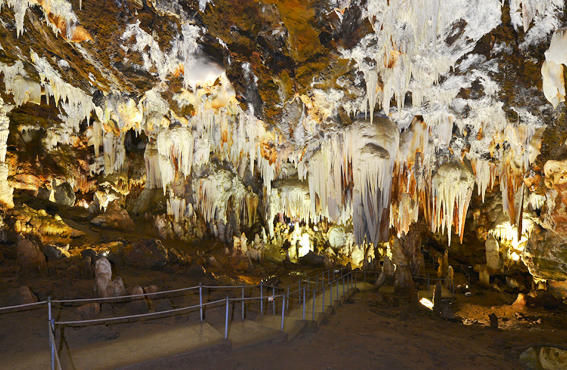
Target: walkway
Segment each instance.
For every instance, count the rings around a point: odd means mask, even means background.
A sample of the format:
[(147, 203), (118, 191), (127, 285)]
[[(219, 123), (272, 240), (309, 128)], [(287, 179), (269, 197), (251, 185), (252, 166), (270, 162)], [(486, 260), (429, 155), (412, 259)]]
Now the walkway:
[[(278, 343), (290, 341), (306, 328), (317, 324), (345, 300), (358, 290), (354, 288), (355, 280), (350, 281), (345, 273), (344, 277), (337, 275), (333, 284), (324, 283), (326, 292), (322, 292), (323, 280), (305, 281), (293, 291), (281, 289), (275, 291), (270, 289), (270, 294), (276, 293), (275, 300), (263, 290), (262, 307), (254, 297), (247, 298), (244, 302), (232, 292), (228, 307), (225, 300), (214, 301), (206, 308), (203, 321), (199, 321), (199, 307), (187, 314), (121, 324), (88, 326), (81, 328), (66, 327), (63, 331), (56, 331), (57, 354), (63, 369), (102, 369), (132, 366), (156, 367), (166, 359), (182, 358), (196, 353), (220, 350), (239, 349), (263, 343)], [(31, 356), (13, 357), (10, 362), (18, 369), (32, 369), (45, 368), (49, 362), (50, 354), (47, 345), (45, 351), (36, 352)], [(372, 285), (357, 281), (357, 289), (369, 289)], [(282, 307), (285, 303), (285, 311), (282, 330)], [(284, 303), (283, 297), (289, 294), (289, 300)], [(332, 285), (332, 298), (330, 290)]]

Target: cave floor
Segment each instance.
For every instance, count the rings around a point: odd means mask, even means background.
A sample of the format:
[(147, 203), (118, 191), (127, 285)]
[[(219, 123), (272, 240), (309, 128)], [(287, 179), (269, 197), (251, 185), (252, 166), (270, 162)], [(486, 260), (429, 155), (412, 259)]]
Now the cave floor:
[(376, 291), (365, 291), (357, 294), (339, 308), (317, 329), (305, 332), (291, 342), (267, 344), (230, 352), (200, 354), (191, 359), (190, 366), (186, 362), (165, 361), (162, 368), (237, 369), (393, 369), (435, 369), (440, 368), (463, 369), (518, 369), (523, 367), (518, 359), (521, 352), (533, 345), (554, 343), (561, 344), (567, 340), (567, 330), (557, 329), (526, 328), (503, 330), (480, 326), (466, 326), (458, 322), (442, 320), (423, 308), (394, 307), (377, 299)]
[[(546, 345), (560, 346), (567, 341), (567, 328), (564, 324), (565, 313), (557, 310), (534, 309), (505, 303), (512, 297), (489, 289), (477, 289), (470, 298), (458, 293), (455, 302), (455, 312), (461, 320), (443, 320), (424, 307), (407, 305), (403, 298), (393, 293), (393, 289), (387, 287), (378, 291), (374, 289), (356, 294), (325, 319), (317, 329), (308, 329), (291, 341), (265, 344), (230, 351), (222, 346), (184, 358), (164, 359), (158, 368), (247, 369), (281, 369), (296, 368), (300, 369), (393, 368), (517, 369), (522, 367), (518, 360), (520, 353), (531, 346)], [(46, 320), (44, 308), (25, 312), (3, 315), (0, 325), (0, 359), (3, 367), (18, 368), (16, 360), (41, 352), (45, 354), (47, 345)], [(191, 314), (139, 323), (88, 327), (80, 330), (66, 329), (63, 340), (58, 340), (58, 347), (64, 348), (62, 353), (81, 348), (87, 349), (94, 344), (100, 344), (119, 338), (153, 336), (161, 331), (169, 331), (198, 322), (198, 311)], [(168, 287), (187, 286), (191, 279), (162, 271), (152, 271), (136, 282), (166, 281), (169, 274)], [(190, 295), (161, 302), (157, 300), (153, 302), (158, 308), (161, 303), (174, 306), (198, 303), (198, 296)], [(223, 307), (217, 310), (211, 310), (206, 318), (218, 333), (222, 333)], [(501, 330), (488, 327), (489, 313), (497, 313)], [(113, 307), (111, 311), (102, 310), (102, 316), (129, 313)], [(248, 307), (249, 318), (254, 319), (258, 308)], [(150, 367), (138, 366), (133, 368), (155, 368), (156, 361)], [(76, 316), (75, 311), (67, 309), (67, 313)], [(207, 299), (223, 298), (215, 294)], [(131, 363), (138, 362), (132, 353)]]

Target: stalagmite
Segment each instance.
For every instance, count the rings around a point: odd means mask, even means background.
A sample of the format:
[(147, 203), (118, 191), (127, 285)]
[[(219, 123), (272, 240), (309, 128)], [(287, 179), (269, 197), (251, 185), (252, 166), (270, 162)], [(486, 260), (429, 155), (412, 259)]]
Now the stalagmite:
[(500, 266), (499, 245), (497, 241), (491, 236), (485, 241), (485, 252), (486, 256), (487, 266), (492, 272), (497, 272)]
[(13, 190), (8, 181), (9, 170), (8, 165), (5, 161), (6, 159), (7, 143), (9, 132), (9, 126), (10, 120), (7, 115), (13, 107), (5, 104), (0, 96), (0, 204), (8, 208), (14, 207), (13, 196)]

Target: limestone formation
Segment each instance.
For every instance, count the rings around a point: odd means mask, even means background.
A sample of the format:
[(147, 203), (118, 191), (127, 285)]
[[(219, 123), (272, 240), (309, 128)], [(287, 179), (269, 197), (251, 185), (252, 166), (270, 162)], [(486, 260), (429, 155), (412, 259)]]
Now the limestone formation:
[(101, 257), (96, 261), (95, 266), (95, 283), (96, 291), (99, 297), (113, 297), (126, 295), (126, 290), (122, 278), (118, 277), (112, 280), (112, 267), (109, 261), (105, 257)]
[(17, 242), (16, 248), (17, 256), (17, 260), (19, 265), (22, 272), (26, 273), (30, 273), (46, 272), (47, 266), (46, 262), (46, 258), (37, 244), (31, 240), (22, 238)]

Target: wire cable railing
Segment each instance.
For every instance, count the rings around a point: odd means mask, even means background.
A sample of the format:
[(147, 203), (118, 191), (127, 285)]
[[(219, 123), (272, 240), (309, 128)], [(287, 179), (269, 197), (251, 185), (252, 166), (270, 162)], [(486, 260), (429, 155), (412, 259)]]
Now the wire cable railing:
[[(115, 323), (134, 322), (150, 318), (164, 318), (182, 313), (199, 312), (199, 318), (202, 323), (205, 319), (204, 312), (207, 308), (224, 306), (224, 339), (228, 341), (229, 333), (229, 319), (230, 303), (241, 303), (242, 320), (245, 320), (246, 303), (258, 302), (260, 315), (266, 314), (271, 303), (272, 315), (276, 316), (279, 305), (281, 315), (280, 330), (284, 331), (286, 314), (290, 313), (290, 306), (300, 310), (302, 320), (307, 320), (307, 303), (311, 298), (311, 305), (310, 309), (313, 321), (318, 310), (316, 306), (319, 296), (321, 300), (321, 312), (326, 312), (327, 302), (331, 305), (345, 296), (351, 289), (356, 287), (356, 271), (340, 268), (318, 272), (299, 278), (297, 288), (292, 290), (290, 286), (282, 287), (266, 284), (262, 281), (256, 285), (205, 285), (201, 283), (195, 286), (161, 291), (110, 297), (83, 298), (73, 299), (50, 299), (25, 304), (0, 307), (0, 314), (27, 310), (32, 307), (46, 305), (48, 312), (48, 334), (50, 351), (51, 369), (62, 369), (62, 365), (60, 360), (56, 343), (56, 329), (66, 327), (79, 327)], [(177, 293), (199, 291), (199, 303), (157, 311), (101, 318), (77, 320), (54, 319), (54, 304), (63, 307), (71, 304), (104, 303), (116, 304), (152, 297), (161, 297)], [(204, 302), (204, 290), (211, 291), (230, 290), (239, 291), (239, 296), (226, 296), (225, 298)], [(259, 289), (259, 295), (251, 296), (246, 296), (246, 289)]]

